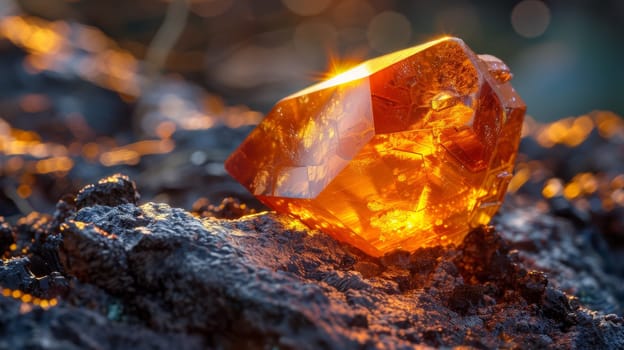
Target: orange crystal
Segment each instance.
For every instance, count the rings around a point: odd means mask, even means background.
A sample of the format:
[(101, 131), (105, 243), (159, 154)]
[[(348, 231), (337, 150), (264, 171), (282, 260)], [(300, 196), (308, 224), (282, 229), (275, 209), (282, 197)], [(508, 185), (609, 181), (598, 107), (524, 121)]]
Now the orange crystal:
[(228, 172), (251, 191), (263, 203), (279, 212), (292, 214), (311, 227), (317, 228), (374, 256), (398, 249), (412, 251), (420, 247), (460, 243), (472, 227), (488, 223), (501, 204), (509, 182), (520, 138), (525, 106), (510, 84), (511, 74), (504, 63), (492, 56), (474, 54), (460, 39), (447, 37), (367, 61), (333, 78), (305, 89), (280, 101), (224, 164)]

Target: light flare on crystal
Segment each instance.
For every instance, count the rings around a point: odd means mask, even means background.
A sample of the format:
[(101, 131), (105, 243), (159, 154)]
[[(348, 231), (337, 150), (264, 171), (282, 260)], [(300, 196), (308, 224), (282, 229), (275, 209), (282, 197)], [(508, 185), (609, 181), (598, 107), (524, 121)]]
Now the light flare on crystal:
[(505, 64), (492, 56), (477, 56), (460, 39), (446, 37), (370, 60), (327, 80), (282, 99), (225, 163), (226, 170), (266, 205), (278, 211), (296, 216), (310, 227), (319, 229), (372, 255), (378, 256), (396, 249), (412, 251), (421, 247), (460, 243), (473, 226), (487, 224), (500, 206), (510, 181), (522, 129), (525, 105), (510, 85), (511, 73)]

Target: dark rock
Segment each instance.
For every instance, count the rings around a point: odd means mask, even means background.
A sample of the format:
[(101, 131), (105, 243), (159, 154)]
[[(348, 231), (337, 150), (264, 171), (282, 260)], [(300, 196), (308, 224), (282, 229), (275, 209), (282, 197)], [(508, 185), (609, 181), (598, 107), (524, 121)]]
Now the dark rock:
[(75, 200), (75, 196), (68, 194), (59, 199), (59, 200), (55, 206), (55, 210), (53, 216), (53, 220), (51, 224), (50, 232), (58, 232), (62, 223), (72, 215), (75, 213), (76, 209)]
[(256, 212), (255, 209), (247, 207), (247, 205), (242, 203), (237, 198), (227, 197), (222, 200), (220, 204), (216, 206), (210, 203), (210, 201), (206, 198), (200, 198), (192, 205), (191, 213), (195, 214), (200, 217), (212, 217), (226, 219), (234, 219), (239, 218), (242, 216), (252, 214)]
[(33, 212), (17, 221), (14, 230), (16, 248), (12, 253), (13, 256), (29, 256), (29, 269), (36, 277), (45, 276), (53, 272), (61, 270), (61, 266), (59, 261), (57, 252), (59, 241), (58, 237), (53, 236), (52, 223), (53, 219), (50, 215)]
[(129, 179), (126, 175), (116, 174), (101, 180), (96, 184), (87, 186), (80, 190), (75, 199), (75, 204), (78, 209), (94, 205), (96, 204), (101, 205), (114, 206), (127, 203), (136, 204), (140, 197), (134, 182)]
[(544, 299), (543, 308), (544, 315), (556, 321), (560, 326), (564, 330), (573, 325), (576, 324), (576, 320), (573, 308), (566, 295), (560, 291), (549, 287), (546, 291)]
[(79, 221), (69, 220), (61, 225), (63, 242), (60, 252), (60, 259), (67, 272), (84, 282), (93, 283), (111, 292), (118, 294), (125, 292), (132, 293), (132, 276), (127, 274), (129, 270), (126, 256), (123, 252), (123, 242), (113, 235), (108, 233), (92, 224)]
[(49, 299), (60, 295), (64, 295), (68, 290), (68, 284), (65, 278), (57, 272), (50, 273), (49, 275), (42, 277), (35, 277), (29, 268), (30, 262), (27, 257), (7, 259), (0, 263), (0, 287), (12, 290), (20, 290), (40, 298), (44, 298)]
[(453, 290), (449, 302), (449, 308), (454, 311), (464, 314), (474, 313), (477, 308), (483, 305), (484, 302), (483, 297), (485, 293), (485, 287), (481, 285), (458, 285)]
[(139, 349), (200, 349), (209, 347), (200, 337), (187, 334), (163, 333), (156, 332), (139, 325), (112, 322), (104, 316), (86, 309), (63, 305), (46, 310), (35, 308), (29, 312), (21, 312), (22, 303), (17, 300), (0, 297), (0, 349), (101, 349), (105, 348), (114, 349), (126, 348)]
[[(579, 228), (572, 222), (566, 219), (545, 214), (534, 208), (517, 208), (510, 204), (506, 206), (496, 220), (497, 231), (507, 242), (527, 270), (540, 271), (548, 276), (548, 285), (576, 296), (584, 306), (605, 312), (622, 314), (624, 310), (624, 290), (623, 275), (617, 267), (619, 263), (613, 257), (608, 245), (602, 236), (586, 228)], [(545, 283), (538, 280), (524, 284), (538, 286)], [(525, 289), (524, 293), (539, 294), (533, 287), (526, 287), (535, 290), (531, 292)], [(535, 247), (528, 250), (522, 248), (527, 246)]]
[(32, 286), (34, 278), (27, 266), (29, 260), (25, 257), (21, 258), (15, 258), (7, 260), (3, 260), (0, 266), (0, 284), (1, 286), (12, 290), (19, 289), (23, 290), (32, 289)]
[[(510, 322), (503, 327), (508, 341), (518, 346), (554, 344), (573, 330), (576, 311), (551, 288), (544, 298), (546, 280), (542, 274), (518, 267), (507, 243), (492, 229), (474, 231), (458, 250), (391, 254), (377, 261), (348, 249), (323, 234), (307, 235), (305, 228), (292, 219), (264, 214), (237, 221), (196, 220), (183, 211), (149, 203), (139, 208), (129, 204), (114, 207), (96, 206), (80, 210), (72, 220), (85, 223), (84, 227), (73, 226), (71, 233), (64, 238), (65, 257), (79, 261), (94, 261), (85, 265), (66, 264), (67, 271), (85, 282), (91, 283), (120, 298), (145, 325), (157, 330), (209, 334), (210, 343), (242, 337), (255, 340), (248, 346), (307, 344), (311, 347), (354, 348), (390, 339), (400, 346), (408, 346), (408, 339), (415, 339), (431, 346), (448, 346), (464, 344), (476, 333), (491, 340), (498, 329), (488, 330), (487, 324), (493, 322), (493, 315), (517, 320), (529, 316), (542, 332), (536, 335), (534, 325), (519, 333)], [(382, 269), (366, 278), (355, 268), (360, 260)], [(403, 337), (396, 333), (398, 329), (405, 329), (418, 337)], [(481, 314), (476, 322), (471, 316), (494, 306), (491, 313)], [(415, 284), (427, 286), (428, 291), (416, 288), (408, 281), (422, 279)], [(77, 248), (67, 249), (68, 239)], [(494, 341), (484, 347), (503, 345)], [(455, 328), (447, 328), (451, 318)], [(107, 232), (95, 232), (96, 226)], [(344, 265), (349, 259), (356, 263)]]
[(509, 254), (510, 248), (507, 242), (500, 237), (492, 227), (485, 227), (473, 231), (467, 235), (459, 249), (462, 253), (456, 261), (462, 275), (467, 282), (474, 283), (482, 282), (490, 280), (503, 280), (509, 278), (514, 269), (513, 263)]
[(12, 234), (12, 230), (10, 225), (6, 222), (5, 222), (4, 218), (0, 216), (0, 257), (8, 255), (11, 245), (14, 244), (14, 238)]
[[(530, 210), (507, 207), (498, 220), (498, 231), (491, 227), (474, 230), (459, 247), (423, 248), (412, 253), (398, 252), (374, 259), (317, 231), (311, 231), (294, 219), (269, 213), (256, 214), (236, 220), (224, 220), (211, 217), (200, 219), (187, 212), (163, 204), (147, 203), (139, 207), (128, 201), (113, 206), (104, 189), (92, 196), (83, 195), (82, 204), (60, 203), (53, 218), (34, 214), (17, 225), (16, 241), (30, 249), (26, 238), (53, 243), (61, 265), (58, 270), (37, 278), (30, 270), (30, 256), (11, 258), (0, 267), (0, 286), (60, 300), (59, 305), (45, 311), (36, 308), (22, 316), (11, 298), (0, 297), (0, 327), (0, 345), (19, 347), (64, 344), (64, 348), (97, 347), (107, 349), (129, 344), (137, 348), (159, 348), (169, 346), (192, 349), (211, 348), (359, 349), (469, 346), (475, 348), (621, 348), (624, 344), (624, 322), (611, 311), (618, 310), (617, 277), (605, 271), (594, 245), (583, 245), (582, 231), (565, 219), (543, 214), (533, 217)], [(583, 289), (571, 287), (584, 281), (606, 284), (607, 291), (596, 292), (601, 302), (588, 301)], [(33, 334), (35, 327), (45, 334), (39, 341), (14, 334)], [(132, 191), (126, 190), (125, 198), (135, 198)]]
[(531, 271), (521, 270), (520, 275), (519, 284), (520, 292), (522, 296), (527, 302), (532, 303), (539, 303), (544, 294), (548, 283), (546, 276), (542, 273), (538, 271)]

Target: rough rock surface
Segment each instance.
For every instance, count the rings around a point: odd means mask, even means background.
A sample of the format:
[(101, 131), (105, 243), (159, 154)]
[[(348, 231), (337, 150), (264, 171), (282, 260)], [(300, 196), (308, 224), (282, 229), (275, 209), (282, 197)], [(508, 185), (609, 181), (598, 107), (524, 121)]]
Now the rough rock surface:
[(0, 246), (7, 257), (0, 266), (0, 288), (23, 291), (39, 298), (58, 298), (58, 305), (48, 309), (25, 307), (23, 302), (11, 296), (0, 296), (0, 348), (35, 348), (58, 349), (86, 348), (271, 349), (408, 349), (433, 347), (591, 349), (624, 349), (623, 282), (621, 271), (610, 269), (609, 250), (600, 236), (588, 226), (522, 206), (506, 205), (495, 226), (474, 230), (459, 247), (422, 249), (413, 253), (396, 252), (377, 259), (344, 245), (318, 231), (310, 231), (295, 220), (267, 212), (232, 220), (199, 218), (183, 210), (156, 203), (135, 205), (138, 194), (128, 178), (111, 177), (84, 190), (74, 199), (68, 198), (58, 203), (54, 218), (35, 213), (13, 226), (0, 221)]

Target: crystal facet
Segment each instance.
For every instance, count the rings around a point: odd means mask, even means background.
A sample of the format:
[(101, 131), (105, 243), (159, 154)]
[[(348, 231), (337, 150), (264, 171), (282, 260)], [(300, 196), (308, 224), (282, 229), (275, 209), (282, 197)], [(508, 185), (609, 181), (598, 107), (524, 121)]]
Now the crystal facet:
[(519, 143), (525, 105), (508, 82), (512, 77), (507, 65), (490, 55), (476, 56), (460, 39), (447, 37), (367, 61), (333, 78), (310, 87), (281, 100), (224, 164), (228, 172), (251, 191), (263, 203), (279, 212), (290, 213), (311, 227), (319, 229), (372, 255), (378, 256), (395, 249), (414, 250), (420, 247), (460, 243), (472, 227), (488, 223), (499, 207), (506, 191)]

